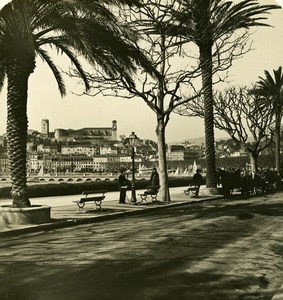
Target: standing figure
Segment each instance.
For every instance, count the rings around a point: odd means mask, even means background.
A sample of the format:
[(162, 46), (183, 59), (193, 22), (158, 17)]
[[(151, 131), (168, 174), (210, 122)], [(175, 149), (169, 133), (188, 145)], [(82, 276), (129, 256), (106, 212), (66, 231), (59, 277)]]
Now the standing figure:
[(119, 171), (121, 172), (121, 173), (118, 179), (119, 181), (120, 192), (119, 203), (124, 204), (125, 204), (126, 195), (127, 187), (128, 180), (126, 179), (125, 172), (124, 170)]
[(195, 185), (197, 189), (195, 195), (197, 198), (199, 191), (199, 190), (203, 180), (201, 173), (200, 175), (200, 171), (201, 170), (197, 169), (195, 174), (194, 175), (192, 180), (192, 184)]
[(152, 191), (156, 191), (160, 188), (159, 175), (156, 168), (154, 167), (151, 174), (150, 181), (150, 187)]

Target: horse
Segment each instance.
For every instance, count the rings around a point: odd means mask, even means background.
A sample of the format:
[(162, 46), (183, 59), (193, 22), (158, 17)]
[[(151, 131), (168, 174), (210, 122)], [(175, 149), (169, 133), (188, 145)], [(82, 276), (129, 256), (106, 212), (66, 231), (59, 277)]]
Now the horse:
[(230, 198), (235, 188), (242, 188), (242, 182), (240, 169), (233, 172), (229, 172), (222, 169), (221, 168), (218, 172), (218, 177), (217, 175), (218, 180), (218, 184), (221, 184), (224, 197), (225, 198), (227, 199)]

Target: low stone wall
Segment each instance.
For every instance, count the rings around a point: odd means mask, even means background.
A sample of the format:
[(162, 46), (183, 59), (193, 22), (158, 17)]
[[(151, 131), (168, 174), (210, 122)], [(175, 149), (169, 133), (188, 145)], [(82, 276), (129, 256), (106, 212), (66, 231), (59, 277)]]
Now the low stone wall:
[[(28, 186), (28, 197), (42, 197), (53, 196), (68, 195), (79, 194), (86, 190), (96, 190), (119, 191), (119, 185), (118, 181), (105, 181), (101, 181), (93, 182), (71, 183), (66, 183), (66, 182), (59, 184), (48, 183), (44, 184), (34, 185)], [(191, 180), (191, 177), (187, 176), (179, 176), (177, 177), (169, 177), (169, 187), (187, 186)], [(0, 187), (0, 199), (5, 199), (10, 198), (10, 194), (11, 188), (10, 186)], [(149, 185), (149, 181), (145, 179), (136, 179), (135, 185), (137, 189), (144, 189)], [(205, 180), (204, 178), (203, 184), (205, 184)]]
[(20, 208), (13, 207), (9, 205), (4, 205), (0, 206), (0, 222), (6, 224), (41, 224), (45, 223), (50, 222), (50, 213), (51, 207), (49, 206), (45, 206), (35, 205), (30, 207)]

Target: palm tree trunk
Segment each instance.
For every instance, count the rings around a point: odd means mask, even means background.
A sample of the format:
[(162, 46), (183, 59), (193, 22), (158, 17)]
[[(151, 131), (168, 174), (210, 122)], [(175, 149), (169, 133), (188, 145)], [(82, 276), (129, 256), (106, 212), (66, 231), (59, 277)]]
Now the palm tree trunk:
[(277, 171), (280, 171), (280, 129), (279, 132), (276, 132), (275, 139), (275, 167)]
[(215, 148), (214, 127), (213, 104), (212, 76), (212, 51), (210, 46), (204, 45), (199, 47), (200, 57), (200, 64), (202, 75), (202, 82), (204, 97), (204, 114), (205, 136), (206, 158), (206, 166), (207, 170), (206, 177), (206, 188), (215, 188), (217, 183), (216, 171), (215, 154)]
[(280, 110), (277, 112), (276, 119), (276, 125), (275, 142), (275, 166), (277, 171), (279, 172), (280, 170), (280, 145), (281, 137), (280, 139), (281, 123), (281, 109), (277, 109)]
[(170, 197), (168, 181), (167, 165), (166, 154), (165, 132), (165, 126), (163, 117), (159, 116), (157, 125), (156, 130), (157, 139), (158, 147), (158, 156), (159, 166), (160, 186), (161, 186), (159, 195), (160, 199), (160, 201), (170, 202)]
[(27, 134), (28, 123), (27, 118), (27, 100), (28, 80), (30, 73), (24, 65), (20, 63), (15, 59), (8, 64), (7, 69), (8, 86), (7, 107), (8, 112), (7, 117), (7, 142), (12, 184), (11, 196), (13, 200), (12, 206), (17, 207), (27, 207), (31, 205), (27, 195), (27, 156), (26, 152)]

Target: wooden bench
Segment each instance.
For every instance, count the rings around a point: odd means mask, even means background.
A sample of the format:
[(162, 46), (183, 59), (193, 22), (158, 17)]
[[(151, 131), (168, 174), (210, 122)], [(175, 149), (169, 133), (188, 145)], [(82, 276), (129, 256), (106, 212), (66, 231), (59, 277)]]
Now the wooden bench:
[(141, 198), (141, 202), (146, 201), (147, 201), (147, 197), (150, 196), (152, 201), (152, 202), (156, 202), (157, 201), (157, 197), (159, 190), (160, 187), (152, 187), (148, 186), (150, 187), (146, 187), (147, 189), (143, 194), (139, 194), (140, 198)]
[[(82, 194), (84, 197), (78, 200), (72, 201), (75, 203), (76, 203), (79, 209), (83, 209), (85, 205), (86, 202), (94, 202), (95, 206), (96, 209), (101, 210), (101, 206), (102, 202), (105, 198), (105, 193), (107, 193), (108, 192), (104, 190), (100, 190), (98, 191), (83, 191)], [(90, 195), (92, 196), (89, 196)]]
[(184, 194), (188, 196), (196, 196), (196, 195), (198, 192), (200, 188), (200, 186), (194, 185), (189, 185), (187, 189), (185, 191), (184, 189)]

